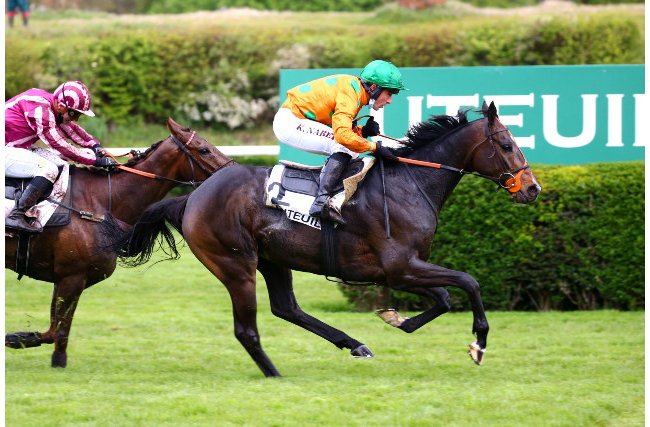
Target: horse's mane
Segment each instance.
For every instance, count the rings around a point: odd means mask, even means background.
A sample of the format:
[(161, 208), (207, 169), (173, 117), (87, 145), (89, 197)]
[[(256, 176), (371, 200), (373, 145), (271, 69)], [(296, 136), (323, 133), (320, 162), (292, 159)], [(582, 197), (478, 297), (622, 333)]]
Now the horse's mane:
[(468, 124), (467, 114), (468, 110), (460, 110), (457, 116), (439, 115), (432, 116), (427, 120), (412, 126), (407, 132), (405, 141), (401, 141), (404, 147), (398, 150), (399, 154), (405, 154), (430, 143), (436, 141)]
[(133, 150), (129, 153), (133, 156), (126, 162), (125, 166), (132, 167), (134, 166), (144, 159), (160, 145), (163, 141), (162, 140), (155, 143), (143, 152)]

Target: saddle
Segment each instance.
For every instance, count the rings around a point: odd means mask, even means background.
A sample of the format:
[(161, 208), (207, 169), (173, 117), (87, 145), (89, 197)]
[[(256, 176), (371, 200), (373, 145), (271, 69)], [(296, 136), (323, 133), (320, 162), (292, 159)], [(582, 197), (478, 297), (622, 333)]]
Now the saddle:
[[(268, 207), (279, 209), (283, 209), (290, 220), (305, 224), (314, 228), (321, 229), (320, 219), (309, 215), (309, 209), (317, 194), (322, 166), (313, 167), (286, 161), (281, 161), (272, 168), (265, 186), (265, 202)], [(373, 157), (365, 157), (351, 160), (337, 185), (331, 199), (334, 208), (340, 211), (344, 203), (351, 199), (356, 192), (358, 186), (377, 159)]]
[[(55, 182), (51, 194), (46, 198), (25, 212), (27, 216), (38, 219), (41, 224), (45, 227), (52, 227), (63, 226), (70, 223), (70, 210), (59, 205), (59, 204), (70, 205), (70, 198), (72, 181), (69, 172), (69, 165), (65, 164), (62, 168), (58, 178)], [(18, 178), (5, 176), (5, 219), (16, 205), (24, 190), (29, 184), (32, 178)]]

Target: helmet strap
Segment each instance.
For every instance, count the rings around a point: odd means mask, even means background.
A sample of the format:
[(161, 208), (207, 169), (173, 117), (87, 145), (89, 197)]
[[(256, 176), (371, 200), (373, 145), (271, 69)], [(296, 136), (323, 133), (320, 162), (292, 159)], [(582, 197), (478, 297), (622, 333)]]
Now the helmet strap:
[[(372, 100), (376, 100), (379, 96), (383, 90), (383, 88), (375, 84), (369, 84), (369, 83), (362, 79), (361, 78), (361, 82), (364, 88), (368, 94), (370, 99)], [(373, 85), (376, 87), (373, 90), (371, 87)]]

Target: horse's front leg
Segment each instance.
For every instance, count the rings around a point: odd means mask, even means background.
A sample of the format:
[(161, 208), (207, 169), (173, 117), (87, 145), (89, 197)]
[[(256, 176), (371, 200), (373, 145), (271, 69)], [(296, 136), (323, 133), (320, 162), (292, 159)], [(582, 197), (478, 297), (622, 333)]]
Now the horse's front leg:
[(57, 286), (56, 283), (53, 287), (53, 294), (50, 311), (50, 326), (48, 331), (42, 333), (38, 332), (16, 332), (5, 335), (5, 346), (10, 348), (19, 349), (37, 347), (43, 344), (52, 344), (54, 340), (56, 326), (55, 317), (56, 298), (57, 290)]
[[(463, 290), (468, 294), (473, 313), (473, 326), (472, 331), (478, 339), (470, 345), (469, 353), (475, 363), (481, 364), (487, 344), (487, 338), (489, 327), (480, 293), (480, 287), (478, 283), (473, 277), (466, 273), (448, 269), (423, 261), (417, 258), (412, 258), (406, 267), (392, 271), (388, 267), (387, 272), (388, 283), (390, 287), (415, 293), (422, 293), (421, 289), (438, 288), (449, 286), (457, 287)], [(408, 332), (415, 330), (449, 309), (448, 302), (444, 303), (444, 294), (437, 292), (439, 304), (442, 300), (443, 303), (411, 319), (404, 319), (396, 326)]]
[(397, 310), (391, 309), (380, 309), (375, 313), (387, 323), (408, 333), (412, 333), (441, 315), (447, 313), (451, 308), (450, 296), (448, 291), (443, 288), (404, 288), (400, 286), (395, 288), (396, 290), (403, 291), (433, 299), (437, 302), (433, 307), (416, 316), (409, 318), (402, 317)]
[(69, 276), (61, 280), (55, 285), (52, 302), (51, 311), (51, 325), (49, 330), (42, 336), (43, 342), (53, 342), (55, 346), (51, 361), (51, 366), (63, 368), (67, 367), (67, 348), (70, 331), (73, 318), (80, 296), (85, 287), (86, 279), (82, 274), (75, 276)]

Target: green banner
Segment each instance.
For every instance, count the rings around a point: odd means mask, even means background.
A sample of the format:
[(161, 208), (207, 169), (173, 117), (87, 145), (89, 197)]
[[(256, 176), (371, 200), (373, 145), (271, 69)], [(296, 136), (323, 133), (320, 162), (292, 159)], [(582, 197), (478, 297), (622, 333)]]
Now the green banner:
[[(403, 137), (410, 126), (438, 114), (456, 115), (459, 109), (479, 108), (484, 101), (495, 101), (501, 121), (509, 127), (530, 162), (548, 164), (578, 164), (598, 162), (645, 160), (645, 146), (650, 134), (650, 102), (645, 90), (644, 65), (582, 65), (574, 66), (454, 67), (430, 68), (401, 68), (406, 86), (410, 89), (394, 96), (392, 104), (373, 114), (381, 126), (382, 133), (397, 138)], [(315, 70), (280, 70), (281, 103), (285, 99), (287, 90), (302, 83), (331, 74), (360, 74), (361, 69), (319, 69)], [(323, 164), (324, 158), (280, 144), (280, 158), (312, 165)], [(369, 114), (367, 106), (358, 115)], [(479, 114), (471, 113), (470, 119), (478, 118)]]

